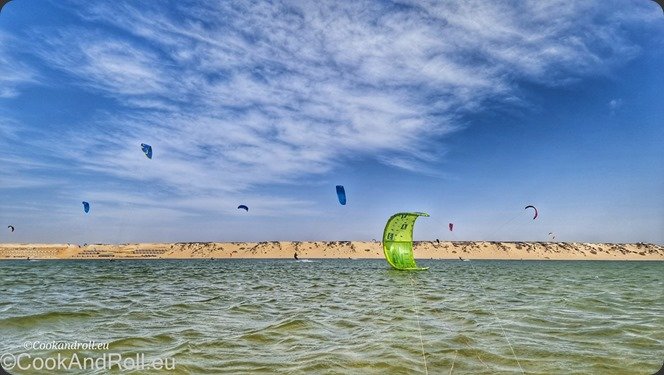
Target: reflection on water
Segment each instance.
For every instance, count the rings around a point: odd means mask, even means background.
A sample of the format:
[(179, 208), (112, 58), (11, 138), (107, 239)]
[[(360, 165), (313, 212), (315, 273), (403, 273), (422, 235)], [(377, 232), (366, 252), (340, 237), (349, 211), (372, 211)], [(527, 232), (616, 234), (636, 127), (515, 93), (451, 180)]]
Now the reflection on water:
[[(149, 358), (174, 358), (177, 373), (400, 374), (424, 373), (493, 374), (596, 374), (655, 373), (664, 359), (664, 262), (419, 261), (430, 271), (409, 273), (390, 270), (382, 260), (324, 260), (305, 263), (288, 260), (192, 260), (188, 261), (88, 261), (0, 262), (0, 353), (23, 353), (24, 341), (85, 341), (110, 342), (110, 351), (127, 355), (140, 353)], [(57, 356), (58, 350), (32, 350), (32, 356)], [(59, 352), (70, 357), (76, 351), (66, 350)]]

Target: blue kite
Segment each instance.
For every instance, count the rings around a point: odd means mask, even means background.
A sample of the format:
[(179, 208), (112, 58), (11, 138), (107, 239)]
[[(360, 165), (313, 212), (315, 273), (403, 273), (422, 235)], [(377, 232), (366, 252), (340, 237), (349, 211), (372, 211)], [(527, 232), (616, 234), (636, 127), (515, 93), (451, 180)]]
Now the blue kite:
[(152, 146), (149, 145), (144, 143), (141, 143), (141, 148), (142, 150), (149, 159), (152, 159)]
[(337, 185), (336, 187), (336, 191), (340, 205), (346, 205), (346, 195), (344, 187), (341, 185)]

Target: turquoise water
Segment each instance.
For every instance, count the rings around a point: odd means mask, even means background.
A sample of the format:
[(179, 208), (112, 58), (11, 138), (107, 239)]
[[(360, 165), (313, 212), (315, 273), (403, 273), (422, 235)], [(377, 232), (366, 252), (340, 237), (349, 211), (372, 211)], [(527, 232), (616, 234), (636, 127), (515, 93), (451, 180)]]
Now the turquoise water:
[[(513, 374), (653, 374), (664, 361), (664, 262), (418, 261), (430, 271), (408, 273), (389, 270), (383, 260), (323, 260), (303, 263), (289, 260), (223, 260), (153, 261), (0, 261), (0, 355), (28, 353), (32, 358), (83, 357), (97, 358), (112, 351), (125, 357), (143, 355), (148, 363), (158, 359), (171, 359), (174, 370), (136, 370), (132, 373), (216, 374), (220, 373), (283, 374)], [(108, 342), (108, 350), (23, 348), (33, 342)], [(109, 373), (106, 369), (59, 371), (59, 373)], [(33, 369), (22, 370), (12, 369), (13, 374), (44, 373)]]

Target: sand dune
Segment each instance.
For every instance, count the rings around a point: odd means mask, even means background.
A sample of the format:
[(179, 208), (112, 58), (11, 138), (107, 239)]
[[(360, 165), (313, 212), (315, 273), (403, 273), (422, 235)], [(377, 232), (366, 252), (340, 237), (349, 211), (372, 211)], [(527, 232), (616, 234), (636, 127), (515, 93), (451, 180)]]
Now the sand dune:
[[(300, 258), (383, 258), (382, 246), (380, 242), (339, 241), (325, 242), (273, 242), (246, 242), (212, 243), (199, 242), (183, 243), (94, 244), (82, 246), (69, 244), (0, 244), (0, 259), (172, 259), (221, 258), (292, 258), (296, 252)], [(595, 243), (533, 242), (447, 242), (421, 241), (415, 243), (415, 256), (419, 259), (506, 259), (595, 260), (664, 260), (664, 245), (639, 243), (623, 244)]]

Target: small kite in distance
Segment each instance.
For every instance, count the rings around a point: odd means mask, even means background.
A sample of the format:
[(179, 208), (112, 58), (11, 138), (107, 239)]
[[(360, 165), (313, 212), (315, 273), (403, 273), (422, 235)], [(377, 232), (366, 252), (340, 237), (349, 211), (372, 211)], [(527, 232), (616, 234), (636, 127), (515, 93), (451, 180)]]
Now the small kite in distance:
[(240, 205), (236, 208), (239, 209), (243, 209), (248, 212), (249, 209), (248, 206), (244, 205)]
[(529, 205), (524, 208), (526, 209), (531, 208), (533, 209), (535, 213), (533, 219), (534, 221), (538, 216), (538, 211), (534, 206), (530, 205)]
[(85, 213), (88, 213), (90, 209), (90, 204), (88, 202), (84, 201), (81, 203), (83, 204), (83, 208)]
[(9, 224), (7, 228), (12, 230), (10, 231), (13, 232), (14, 232), (15, 229), (14, 226), (10, 225)]
[(453, 227), (454, 225), (453, 223), (449, 223), (448, 225), (449, 229), (449, 231), (453, 231)]
[(141, 143), (141, 148), (142, 150), (149, 159), (152, 159), (152, 146), (151, 146), (147, 144)]
[(0, 0), (0, 13), (1, 11), (4, 6), (5, 5), (10, 1), (12, 0)]
[(340, 205), (346, 205), (346, 197), (345, 188), (341, 185), (336, 185), (336, 191)]

